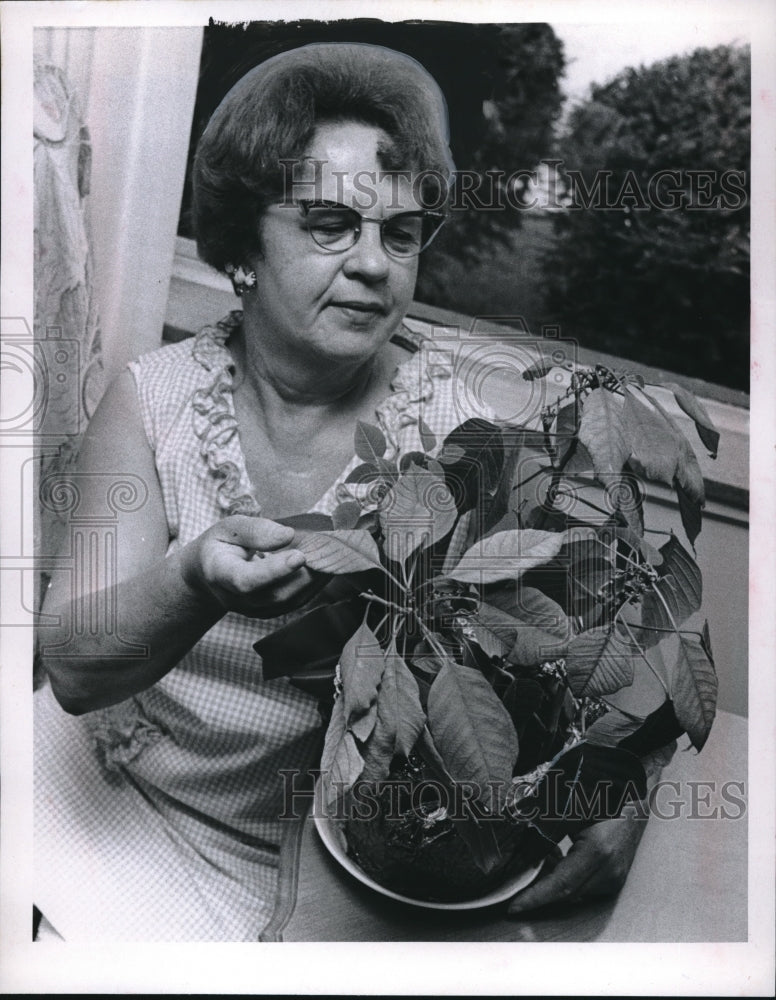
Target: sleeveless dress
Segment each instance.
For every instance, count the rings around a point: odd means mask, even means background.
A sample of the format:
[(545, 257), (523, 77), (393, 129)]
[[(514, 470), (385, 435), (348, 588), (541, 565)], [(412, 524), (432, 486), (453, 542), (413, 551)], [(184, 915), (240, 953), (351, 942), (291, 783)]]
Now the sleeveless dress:
[[(35, 903), (66, 941), (256, 941), (272, 915), (277, 886), (279, 852), (286, 823), (278, 818), (283, 808), (283, 783), (278, 773), (314, 765), (323, 734), (316, 701), (281, 679), (264, 682), (254, 643), (301, 612), (264, 622), (229, 612), (157, 684), (122, 703), (75, 718), (61, 711), (47, 685), (35, 694)], [(170, 534), (169, 553), (188, 543), (221, 517), (231, 513), (259, 514), (262, 488), (248, 479), (232, 398), (234, 368), (226, 343), (242, 319), (235, 311), (217, 325), (203, 329), (195, 338), (154, 351), (131, 364), (146, 434), (154, 452)], [(465, 394), (468, 413), (462, 414), (453, 354), (405, 328), (400, 342), (416, 351), (396, 369), (389, 396), (374, 415), (388, 441), (389, 457), (422, 449), (419, 417), (439, 441), (471, 413), (471, 399)], [(330, 514), (344, 498), (368, 501), (346, 477), (361, 461), (355, 454), (311, 511)]]

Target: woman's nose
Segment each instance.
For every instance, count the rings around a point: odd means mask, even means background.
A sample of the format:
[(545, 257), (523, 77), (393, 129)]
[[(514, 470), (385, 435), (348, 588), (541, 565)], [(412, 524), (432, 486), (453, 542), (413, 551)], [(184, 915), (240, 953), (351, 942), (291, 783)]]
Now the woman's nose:
[(373, 282), (383, 280), (387, 277), (390, 267), (391, 259), (383, 247), (381, 235), (381, 228), (379, 224), (370, 224), (371, 220), (363, 220), (359, 237), (353, 247), (347, 252), (344, 264), (344, 271), (347, 276), (352, 277), (359, 276), (366, 280)]

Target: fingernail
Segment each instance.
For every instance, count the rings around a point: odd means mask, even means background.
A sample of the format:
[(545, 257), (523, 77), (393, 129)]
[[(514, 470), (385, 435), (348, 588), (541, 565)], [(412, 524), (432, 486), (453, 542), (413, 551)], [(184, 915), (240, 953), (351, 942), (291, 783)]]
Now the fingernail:
[(305, 557), (301, 552), (295, 551), (289, 553), (286, 557), (286, 564), (289, 569), (297, 569), (305, 564)]

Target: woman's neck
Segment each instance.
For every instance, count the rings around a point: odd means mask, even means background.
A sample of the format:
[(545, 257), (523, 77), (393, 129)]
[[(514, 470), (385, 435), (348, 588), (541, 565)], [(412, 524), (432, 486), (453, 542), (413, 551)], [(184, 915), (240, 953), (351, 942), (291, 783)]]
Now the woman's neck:
[(268, 423), (284, 419), (293, 413), (324, 419), (330, 414), (336, 414), (339, 418), (357, 412), (376, 395), (382, 396), (387, 390), (394, 364), (390, 345), (365, 361), (348, 364), (341, 361), (301, 365), (275, 352), (268, 352), (241, 331), (229, 344), (236, 366), (235, 386), (244, 394), (249, 395)]

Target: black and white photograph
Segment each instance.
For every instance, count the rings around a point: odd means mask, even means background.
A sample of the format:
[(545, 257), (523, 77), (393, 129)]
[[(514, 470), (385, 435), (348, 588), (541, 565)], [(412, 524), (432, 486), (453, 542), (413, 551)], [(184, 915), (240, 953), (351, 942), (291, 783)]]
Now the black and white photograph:
[(2, 2), (2, 545), (1, 992), (770, 996), (774, 977), (774, 398), (776, 15), (768, 3), (448, 3)]

